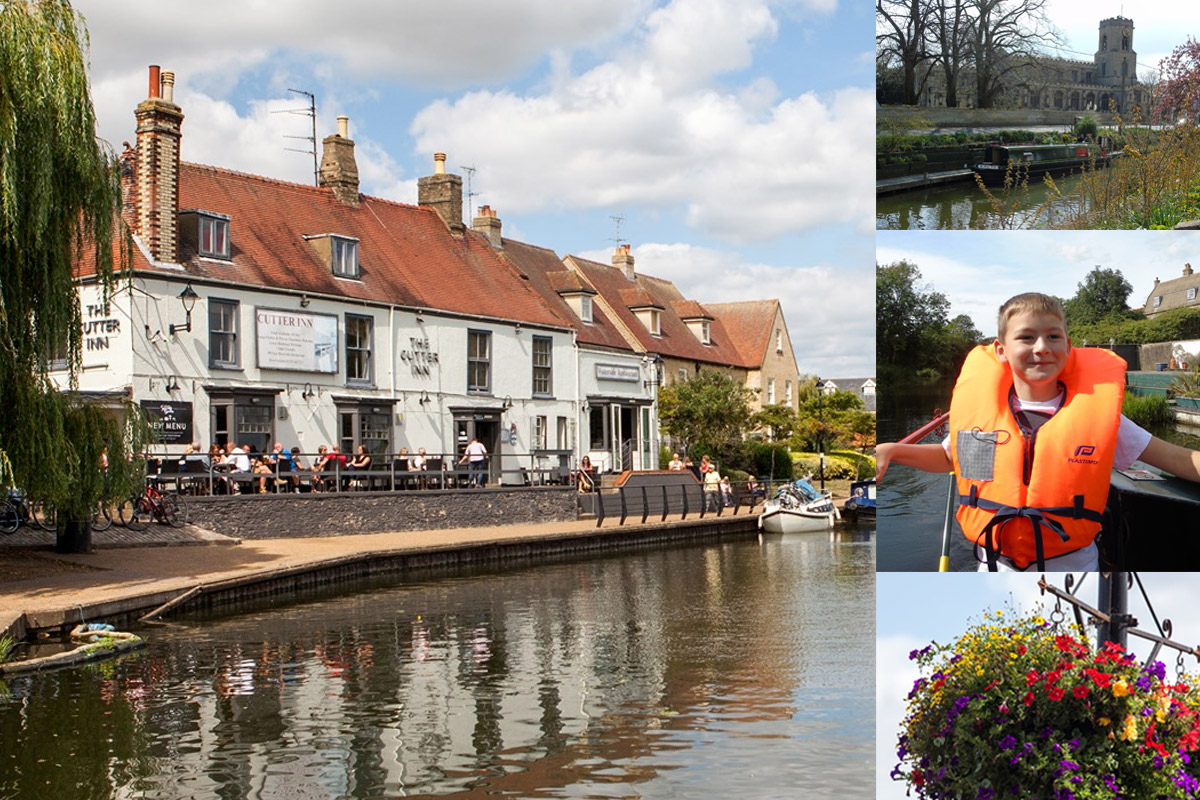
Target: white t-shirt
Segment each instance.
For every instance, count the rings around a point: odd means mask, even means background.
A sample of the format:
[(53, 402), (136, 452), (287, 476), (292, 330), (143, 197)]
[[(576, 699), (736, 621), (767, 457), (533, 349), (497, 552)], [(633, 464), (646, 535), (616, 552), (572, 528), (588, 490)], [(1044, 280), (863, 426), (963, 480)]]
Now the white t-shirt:
[[(1141, 456), (1153, 435), (1121, 414), (1114, 454), (1113, 468), (1127, 469)], [(1046, 571), (1098, 571), (1098, 550), (1094, 542), (1089, 546), (1045, 561)], [(1063, 401), (1063, 395), (1059, 394), (1053, 401), (1027, 401), (1016, 398), (1017, 410), (1044, 414), (1051, 416), (1058, 411)], [(986, 552), (982, 546), (976, 545), (975, 557), (980, 563), (977, 571), (987, 571)], [(1004, 556), (997, 559), (997, 571), (1016, 571), (1016, 567)], [(950, 437), (946, 436), (942, 444), (949, 456), (951, 450)]]

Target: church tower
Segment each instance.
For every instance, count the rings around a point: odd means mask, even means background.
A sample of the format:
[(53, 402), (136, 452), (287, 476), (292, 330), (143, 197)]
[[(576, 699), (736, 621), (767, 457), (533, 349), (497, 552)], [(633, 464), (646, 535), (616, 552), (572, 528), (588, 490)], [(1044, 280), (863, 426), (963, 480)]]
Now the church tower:
[(1096, 70), (1096, 82), (1102, 85), (1123, 88), (1129, 87), (1137, 82), (1136, 67), (1137, 61), (1133, 46), (1133, 20), (1118, 16), (1101, 21), (1099, 25), (1099, 48), (1095, 56)]

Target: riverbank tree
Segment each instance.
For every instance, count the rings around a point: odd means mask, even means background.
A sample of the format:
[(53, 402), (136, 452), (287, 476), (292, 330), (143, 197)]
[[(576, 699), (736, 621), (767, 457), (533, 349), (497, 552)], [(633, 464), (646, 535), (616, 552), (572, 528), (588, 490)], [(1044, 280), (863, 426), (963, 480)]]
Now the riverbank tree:
[[(116, 158), (97, 140), (86, 72), (86, 30), (67, 0), (22, 0), (0, 4), (0, 409), (0, 491), (18, 483), (29, 498), (56, 507), (59, 520), (58, 550), (77, 552), (91, 549), (87, 521), (101, 496), (127, 493), (140, 474), (140, 466), (126, 456), (132, 443), (126, 420), (136, 419), (131, 408), (114, 414), (83, 402), (75, 392), (61, 392), (48, 377), (51, 354), (65, 358), (75, 387), (82, 354), (82, 320), (73, 269), (85, 259), (106, 293), (115, 287), (114, 241), (119, 227), (120, 189)], [(108, 472), (100, 468), (107, 447)]]
[(950, 303), (945, 296), (923, 281), (918, 266), (904, 260), (886, 265), (877, 265), (877, 350), (880, 363), (908, 374), (924, 371), (930, 377), (955, 374), (967, 352), (984, 338), (967, 314), (949, 318)]
[(1077, 293), (1063, 303), (1068, 331), (1074, 331), (1077, 326), (1092, 325), (1103, 320), (1112, 319), (1117, 322), (1128, 319), (1145, 318), (1139, 314), (1135, 315), (1129, 308), (1127, 299), (1133, 288), (1118, 269), (1104, 268), (1097, 266), (1078, 285)]
[(1189, 36), (1185, 43), (1178, 46), (1159, 65), (1159, 83), (1157, 91), (1157, 102), (1154, 107), (1157, 121), (1171, 123), (1182, 119), (1194, 126), (1200, 123), (1200, 42)]

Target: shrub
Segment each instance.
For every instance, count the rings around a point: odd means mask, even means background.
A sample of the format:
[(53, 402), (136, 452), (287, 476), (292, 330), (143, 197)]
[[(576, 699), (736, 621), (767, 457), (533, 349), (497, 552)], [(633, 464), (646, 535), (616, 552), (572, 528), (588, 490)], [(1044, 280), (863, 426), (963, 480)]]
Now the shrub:
[(1094, 650), (1089, 644), (1035, 616), (1008, 620), (997, 610), (948, 645), (932, 644), (909, 655), (927, 675), (914, 682), (897, 752), (900, 762), (892, 772), (893, 779), (906, 781), (918, 798), (1101, 798), (1193, 798), (1200, 761), (1188, 757), (1200, 741), (1200, 693), (1185, 682), (1167, 683), (1165, 666), (1157, 660), (1142, 667), (1133, 655), (1112, 642)]
[(1091, 114), (1086, 114), (1075, 123), (1073, 131), (1077, 138), (1082, 138), (1087, 137), (1094, 138), (1097, 136), (1099, 128), (1095, 116)]
[(1128, 418), (1143, 428), (1167, 425), (1174, 423), (1174, 415), (1170, 407), (1169, 401), (1165, 395), (1139, 395), (1126, 391), (1122, 405), (1122, 413)]
[(875, 459), (859, 452), (846, 450), (848, 451), (837, 451), (831, 454), (844, 459), (854, 465), (855, 474), (852, 478), (858, 480), (871, 477), (875, 474)]
[[(748, 441), (743, 446), (741, 463), (737, 465), (758, 477), (768, 477), (780, 480), (790, 480), (794, 477), (792, 456), (786, 444)], [(774, 472), (771, 471), (774, 464)]]
[[(826, 480), (852, 480), (858, 478), (857, 462), (853, 459), (827, 452), (825, 461), (824, 476)], [(797, 453), (792, 456), (795, 476), (803, 477), (811, 473), (815, 477), (821, 475), (819, 454), (807, 453)]]

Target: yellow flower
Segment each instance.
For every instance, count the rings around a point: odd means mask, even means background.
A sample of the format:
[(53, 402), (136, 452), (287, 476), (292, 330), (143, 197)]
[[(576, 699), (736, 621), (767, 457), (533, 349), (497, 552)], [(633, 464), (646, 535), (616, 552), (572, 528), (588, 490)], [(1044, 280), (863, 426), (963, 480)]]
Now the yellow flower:
[(1097, 721), (1100, 726), (1108, 726), (1111, 722), (1109, 718), (1105, 717), (1100, 717)]
[(1127, 695), (1129, 691), (1127, 682), (1122, 679), (1118, 679), (1111, 684), (1112, 691), (1115, 697), (1121, 697)]
[(1137, 729), (1136, 718), (1132, 715), (1127, 715), (1124, 726), (1121, 738), (1128, 741), (1137, 738)]

